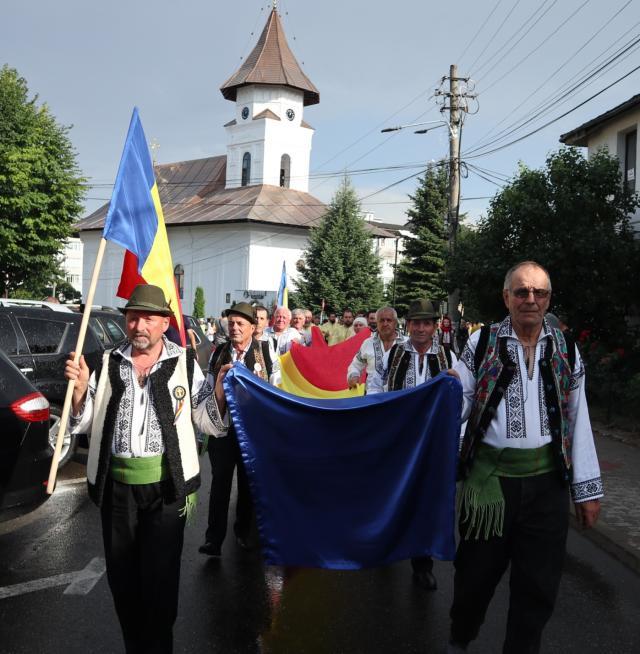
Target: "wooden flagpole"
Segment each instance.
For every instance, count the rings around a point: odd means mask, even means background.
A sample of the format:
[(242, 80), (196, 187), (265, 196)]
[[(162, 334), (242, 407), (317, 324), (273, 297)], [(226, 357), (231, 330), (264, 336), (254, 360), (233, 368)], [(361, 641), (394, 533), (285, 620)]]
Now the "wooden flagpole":
[[(98, 279), (107, 242), (105, 238), (101, 238), (94, 266), (89, 289), (85, 301), (85, 307), (80, 327), (75, 351), (74, 362), (78, 363), (81, 356)], [(57, 475), (58, 465), (71, 408), (71, 403), (75, 384), (74, 380), (69, 380), (64, 401), (55, 448), (46, 489), (49, 496), (54, 492)]]

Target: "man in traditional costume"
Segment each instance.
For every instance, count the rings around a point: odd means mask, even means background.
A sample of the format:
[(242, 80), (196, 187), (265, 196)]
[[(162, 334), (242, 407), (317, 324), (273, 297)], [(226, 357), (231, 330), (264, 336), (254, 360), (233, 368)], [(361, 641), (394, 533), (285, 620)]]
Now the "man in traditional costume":
[(254, 309), (248, 303), (240, 302), (226, 312), (230, 342), (216, 350), (211, 356), (206, 384), (213, 389), (216, 400), (213, 404), (212, 418), (216, 426), (216, 434), (219, 438), (209, 439), (208, 451), (212, 469), (212, 482), (210, 491), (208, 523), (204, 544), (198, 549), (201, 553), (211, 556), (220, 556), (222, 545), (226, 536), (229, 504), (234, 471), (237, 476), (236, 518), (234, 528), (237, 544), (241, 549), (248, 550), (254, 548), (253, 521), (253, 507), (247, 477), (235, 431), (226, 409), (226, 400), (222, 384), (225, 374), (235, 362), (240, 362), (266, 382), (278, 371), (272, 360), (268, 341), (255, 340), (256, 317)]
[[(413, 388), (437, 376), (440, 372), (448, 370), (457, 361), (454, 353), (440, 345), (435, 334), (437, 315), (431, 302), (425, 299), (417, 299), (410, 304), (406, 318), (408, 337), (406, 341), (394, 344), (389, 353), (387, 364), (385, 368), (383, 388), (384, 392)], [(433, 561), (430, 556), (412, 557), (413, 578), (416, 584), (426, 590), (437, 590), (437, 582), (433, 573)], [(381, 330), (381, 320), (377, 325)]]
[(87, 477), (90, 497), (101, 509), (104, 545), (108, 580), (123, 633), (127, 653), (163, 653), (172, 651), (172, 628), (176, 620), (183, 534), (186, 516), (195, 505), (195, 492), (200, 482), (194, 425), (204, 433), (213, 434), (217, 431), (209, 417), (215, 400), (211, 392), (204, 389), (204, 377), (191, 350), (187, 351), (165, 338), (172, 312), (159, 286), (138, 285), (123, 310), (126, 318), (127, 341), (104, 356), (101, 363), (91, 375), (83, 357), (77, 365), (71, 357), (66, 363), (65, 376), (75, 382), (72, 403), (71, 427), (74, 433), (90, 433)]
[(476, 638), (498, 581), (510, 564), (510, 602), (503, 653), (509, 654), (538, 653), (542, 632), (553, 611), (563, 567), (569, 515), (568, 486), (582, 527), (591, 527), (597, 520), (603, 490), (585, 396), (585, 369), (574, 343), (545, 320), (551, 297), (551, 280), (545, 268), (529, 260), (513, 267), (505, 277), (503, 296), (509, 315), (503, 321), (473, 332), (453, 372), (462, 380), (464, 397), (463, 420), (468, 418), (460, 460), (464, 483), (461, 494), (460, 542), (456, 557), (449, 652), (465, 651), (469, 642)]
[(391, 307), (382, 307), (376, 313), (375, 322), (378, 326), (378, 330), (370, 337), (365, 340), (349, 366), (347, 373), (347, 382), (350, 389), (355, 388), (359, 382), (362, 372), (366, 369), (367, 375), (365, 385), (366, 394), (370, 394), (383, 392), (383, 375), (392, 345), (403, 343), (405, 339), (397, 330), (398, 322), (396, 310)]
[(278, 356), (282, 355), (289, 351), (293, 342), (304, 343), (304, 339), (298, 330), (291, 326), (292, 313), (287, 307), (279, 306), (275, 310), (273, 316), (273, 326), (265, 328), (264, 333), (272, 342), (274, 352)]

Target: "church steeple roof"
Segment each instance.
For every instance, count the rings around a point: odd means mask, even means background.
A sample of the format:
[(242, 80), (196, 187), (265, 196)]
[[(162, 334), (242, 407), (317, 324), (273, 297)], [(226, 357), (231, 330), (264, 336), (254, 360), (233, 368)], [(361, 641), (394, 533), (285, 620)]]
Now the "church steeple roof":
[(277, 11), (275, 6), (255, 47), (239, 69), (219, 88), (227, 100), (235, 101), (238, 87), (251, 84), (268, 84), (292, 87), (304, 91), (304, 106), (319, 103), (319, 92), (302, 70), (290, 49)]

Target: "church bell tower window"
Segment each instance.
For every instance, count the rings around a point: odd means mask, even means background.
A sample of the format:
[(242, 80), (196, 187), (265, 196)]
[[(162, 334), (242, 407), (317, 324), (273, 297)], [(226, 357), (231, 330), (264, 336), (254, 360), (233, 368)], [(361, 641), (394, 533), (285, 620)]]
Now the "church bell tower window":
[(290, 188), (290, 168), (291, 162), (289, 154), (283, 154), (281, 158), (280, 169), (280, 187), (286, 188)]
[(242, 165), (242, 171), (241, 186), (246, 186), (249, 184), (251, 176), (251, 155), (249, 152), (245, 152), (243, 156)]

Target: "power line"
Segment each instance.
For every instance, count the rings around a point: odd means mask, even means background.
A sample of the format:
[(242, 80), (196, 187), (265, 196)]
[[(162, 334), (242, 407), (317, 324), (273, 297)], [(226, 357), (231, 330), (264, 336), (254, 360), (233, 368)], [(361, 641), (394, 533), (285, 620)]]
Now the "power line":
[(463, 51), (461, 55), (459, 55), (456, 61), (461, 62), (463, 58), (469, 49), (483, 29), (487, 23), (491, 18), (499, 6), (502, 2), (502, 0), (498, 0), (491, 11), (487, 16), (482, 24), (476, 32)]
[[(633, 0), (627, 0), (627, 2), (619, 9), (588, 39), (567, 59), (558, 67), (535, 89), (530, 93), (501, 120), (491, 129), (476, 141), (472, 147), (474, 147), (480, 143), (487, 137), (491, 135), (498, 127), (506, 122), (513, 113), (519, 109), (563, 69), (590, 43), (625, 9), (630, 5)], [(626, 32), (631, 31), (635, 25)], [(621, 38), (626, 37), (626, 33)]]
[(635, 72), (640, 69), (640, 65), (633, 69), (574, 107), (534, 130), (522, 136), (494, 149), (478, 153), (467, 157), (468, 158), (476, 158), (488, 155), (509, 147), (535, 134), (568, 115), (589, 102), (603, 93), (631, 75)]
[(504, 79), (527, 60), (555, 35), (568, 22), (592, 0), (586, 0), (577, 8), (561, 23), (534, 48), (509, 69), (507, 72), (502, 74), (481, 92), (483, 93), (487, 92), (497, 84)]
[[(494, 41), (495, 38), (511, 15), (518, 6), (522, 0), (516, 0), (515, 4), (507, 14), (496, 30), (488, 40), (486, 45), (480, 53), (468, 68), (469, 71), (472, 71), (478, 61), (484, 54), (489, 47)], [(546, 4), (547, 0), (545, 0)]]
[(481, 139), (464, 154), (467, 156), (474, 153), (478, 150), (499, 142), (503, 140), (521, 129), (526, 125), (535, 121), (551, 111), (555, 107), (566, 102), (582, 87), (586, 88), (599, 76), (625, 53), (631, 53), (640, 43), (640, 35), (637, 35), (631, 42), (624, 45), (606, 61), (597, 68), (587, 73), (570, 88), (566, 90), (562, 87), (554, 92), (522, 118), (515, 121), (496, 135), (492, 140), (480, 145)]

